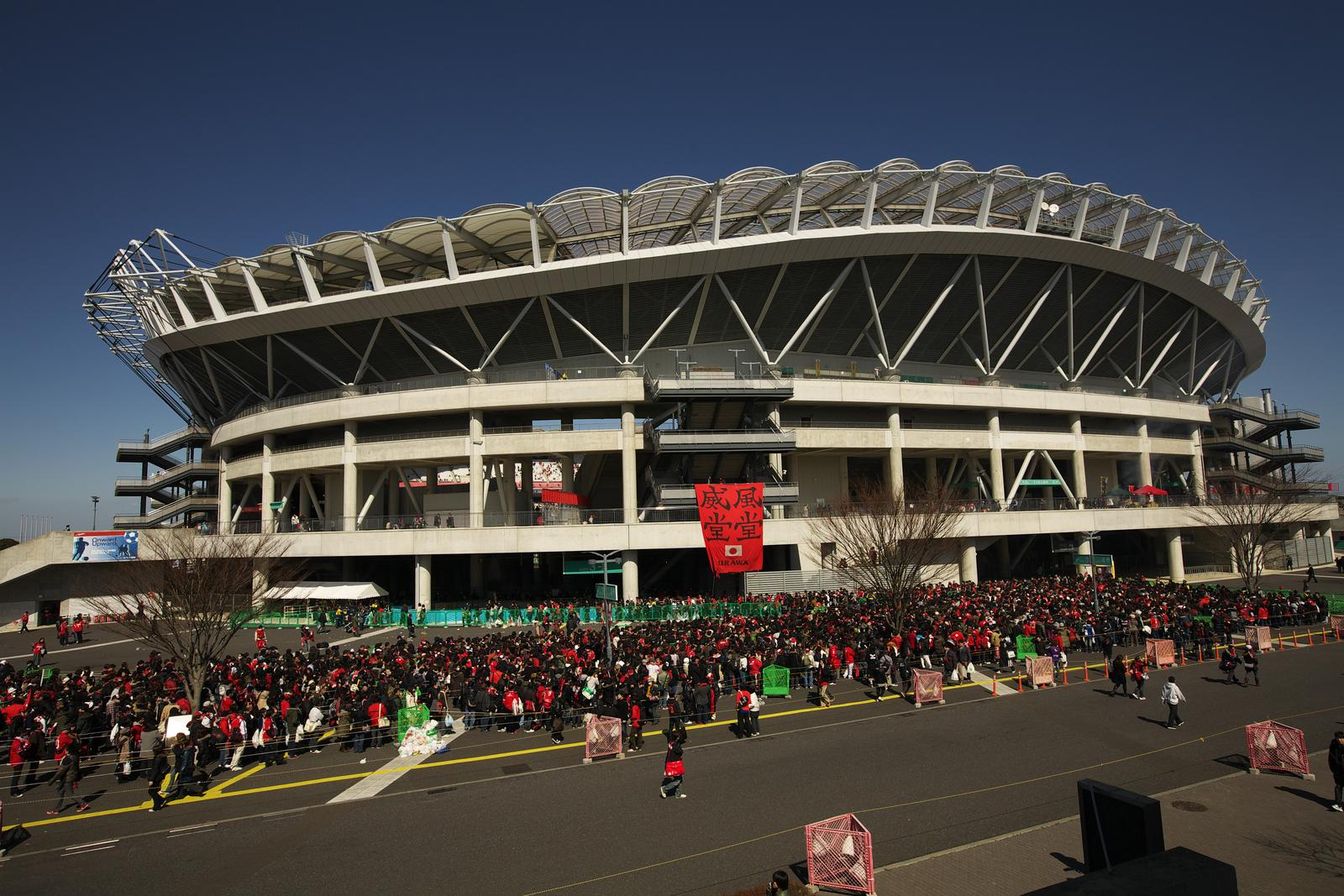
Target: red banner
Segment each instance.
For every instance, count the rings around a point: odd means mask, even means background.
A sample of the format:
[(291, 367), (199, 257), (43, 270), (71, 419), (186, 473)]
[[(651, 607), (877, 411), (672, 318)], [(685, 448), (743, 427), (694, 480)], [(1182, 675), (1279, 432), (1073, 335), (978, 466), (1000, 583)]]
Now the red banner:
[(711, 567), (715, 574), (748, 572), (761, 570), (763, 565), (763, 483), (734, 484), (695, 484), (695, 492), (702, 532)]

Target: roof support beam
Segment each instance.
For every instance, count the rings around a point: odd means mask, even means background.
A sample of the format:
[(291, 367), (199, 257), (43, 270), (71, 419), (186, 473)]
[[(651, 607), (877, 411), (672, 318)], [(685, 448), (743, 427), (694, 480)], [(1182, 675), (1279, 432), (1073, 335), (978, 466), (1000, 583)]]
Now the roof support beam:
[(585, 326), (573, 316), (570, 312), (548, 295), (542, 295), (543, 302), (548, 303), (562, 314), (577, 329), (600, 349), (619, 366), (623, 365), (622, 359), (615, 354)]
[(536, 297), (532, 297), (527, 302), (498, 341), (483, 357), (478, 365), (476, 370), (482, 370), (491, 362), (499, 351), (516, 330), (519, 325), (536, 301)]
[(382, 291), (385, 287), (380, 268), (373, 250), (373, 240), (368, 236), (361, 234), (361, 248), (370, 283), (375, 292)]
[(389, 319), (395, 326), (405, 334), (409, 334), (419, 340), (427, 347), (464, 371), (470, 373), (471, 369), (461, 361), (410, 326), (394, 317)]
[(274, 339), (284, 344), (293, 352), (337, 386), (349, 385), (339, 377), (299, 348), (283, 336), (275, 334)]
[(776, 356), (771, 366), (777, 366), (782, 358), (791, 350), (813, 319), (827, 307), (856, 264), (857, 259), (851, 259), (832, 283), (830, 287), (821, 297), (784, 346)]
[(632, 365), (636, 363), (655, 342), (662, 333), (684, 308), (689, 301), (702, 287), (706, 278), (702, 277), (694, 283), (681, 300), (667, 316), (662, 321), (639, 350), (627, 363)]
[(990, 376), (995, 375), (1007, 360), (1013, 350), (1049, 296), (1069, 265), (1061, 265), (1040, 292), (1031, 309), (1015, 333), (999, 359), (990, 369)]
[(1139, 287), (1137, 283), (1130, 287), (1098, 338), (1077, 368), (1072, 381), (1077, 382), (1086, 372), (1113, 329), (1128, 308)]
[(1150, 366), (1147, 373), (1142, 375), (1136, 384), (1136, 388), (1142, 389), (1160, 367), (1167, 354), (1181, 335), (1185, 326), (1196, 313), (1193, 308), (1182, 317)]
[(295, 266), (303, 285), (305, 294), (309, 302), (318, 302), (322, 298), (306, 260), (306, 251), (301, 249), (292, 249), (291, 254)]
[(426, 366), (432, 375), (437, 375), (440, 371), (429, 359), (421, 349), (419, 345), (407, 332), (396, 318), (388, 318), (397, 332), (412, 350)]
[(242, 263), (240, 269), (255, 311), (261, 313), (267, 310), (268, 306), (252, 272), (252, 265), (248, 263)]
[[(1023, 259), (1019, 256), (1015, 258), (1007, 270), (985, 296), (985, 305), (990, 304), (997, 293), (1008, 281)], [(979, 316), (978, 312), (971, 316), (959, 330), (957, 335), (942, 352), (935, 363), (942, 363), (952, 350), (965, 335), (967, 331)], [(982, 328), (987, 329), (987, 321), (982, 319)], [(985, 364), (988, 362), (991, 352), (986, 352)], [(975, 353), (971, 350), (970, 357), (975, 358)], [(1020, 321), (1020, 317), (1012, 324)]]
[(867, 297), (872, 315), (872, 326), (877, 331), (880, 348), (879, 358), (885, 367), (889, 366), (889, 360), (890, 356), (884, 330), (880, 318), (880, 314), (870, 276), (865, 259), (860, 258), (860, 268)]
[(770, 359), (751, 326), (746, 319), (744, 314), (725, 284), (719, 275), (715, 274), (714, 279), (748, 338), (758, 354), (766, 365), (770, 366)]
[[(920, 255), (911, 255), (900, 273), (877, 306), (877, 317), (880, 322), (880, 314), (885, 308)], [(869, 323), (864, 325), (859, 336), (855, 340), (850, 347), (847, 354), (852, 355), (873, 324)], [(888, 352), (886, 362), (890, 369), (894, 369), (894, 364)]]
[[(360, 363), (353, 379), (351, 383), (358, 384), (362, 378), (366, 370), (370, 369), (369, 360), (374, 346), (379, 336), (384, 323), (386, 319), (380, 318), (376, 323), (375, 328), (371, 336), (364, 352), (360, 358)], [(375, 375), (382, 376), (375, 371)]]
[(973, 256), (967, 256), (947, 283), (936, 299), (907, 338), (897, 356), (891, 363), (890, 370), (898, 369), (908, 355), (927, 326), (944, 302), (971, 263)]
[(448, 280), (456, 280), (459, 276), (459, 270), (452, 238), (454, 227), (446, 219), (439, 219), (441, 242), (444, 251), (446, 275)]

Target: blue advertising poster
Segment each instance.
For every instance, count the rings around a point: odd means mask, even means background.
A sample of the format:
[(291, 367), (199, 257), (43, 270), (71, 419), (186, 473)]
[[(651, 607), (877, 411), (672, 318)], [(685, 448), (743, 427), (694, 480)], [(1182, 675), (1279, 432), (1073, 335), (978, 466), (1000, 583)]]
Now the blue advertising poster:
[(121, 561), (138, 559), (138, 532), (134, 531), (113, 530), (115, 531), (89, 531), (72, 533), (72, 561)]

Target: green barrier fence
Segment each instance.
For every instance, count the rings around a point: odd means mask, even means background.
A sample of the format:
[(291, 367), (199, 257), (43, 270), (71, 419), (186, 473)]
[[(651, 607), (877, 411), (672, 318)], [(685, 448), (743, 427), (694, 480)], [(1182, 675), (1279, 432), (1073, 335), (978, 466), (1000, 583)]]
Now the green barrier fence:
[(409, 728), (426, 725), (430, 717), (430, 712), (428, 707), (423, 704), (399, 709), (396, 722), (396, 741), (399, 745), (404, 739)]
[(788, 696), (790, 692), (790, 670), (786, 667), (772, 664), (762, 669), (762, 683), (763, 693), (767, 696)]
[(1020, 635), (1016, 637), (1016, 650), (1017, 658), (1020, 659), (1027, 657), (1036, 657), (1037, 655), (1033, 640), (1025, 636)]

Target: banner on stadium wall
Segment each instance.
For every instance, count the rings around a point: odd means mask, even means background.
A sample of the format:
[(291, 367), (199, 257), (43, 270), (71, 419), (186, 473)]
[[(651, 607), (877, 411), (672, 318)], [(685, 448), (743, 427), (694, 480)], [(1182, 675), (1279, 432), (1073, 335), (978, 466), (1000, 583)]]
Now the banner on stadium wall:
[(699, 518), (711, 568), (715, 574), (740, 573), (762, 570), (763, 563), (763, 483), (738, 484), (695, 484), (695, 492)]
[(138, 531), (88, 531), (72, 533), (72, 561), (116, 561), (133, 560), (138, 558)]

